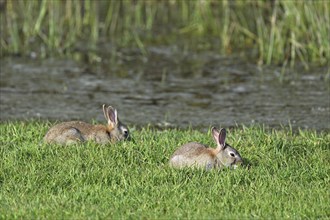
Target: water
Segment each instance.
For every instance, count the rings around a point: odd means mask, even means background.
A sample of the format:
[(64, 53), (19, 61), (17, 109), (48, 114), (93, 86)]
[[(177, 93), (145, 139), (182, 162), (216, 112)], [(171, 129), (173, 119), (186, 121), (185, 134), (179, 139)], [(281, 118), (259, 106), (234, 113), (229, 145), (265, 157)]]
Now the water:
[(50, 59), (40, 61), (32, 59), (14, 58), (5, 58), (0, 61), (1, 69), (0, 90), (1, 94), (0, 113), (0, 120), (43, 119), (58, 121), (79, 119), (88, 122), (94, 120), (105, 122), (101, 108), (103, 103), (111, 105), (118, 109), (120, 119), (129, 125), (143, 126), (149, 124), (161, 127), (175, 127), (184, 128), (188, 126), (207, 128), (212, 125), (227, 127), (239, 125), (264, 124), (271, 127), (291, 126), (295, 128), (323, 130), (330, 130), (330, 93), (328, 75), (329, 68), (316, 68), (306, 71), (299, 69), (281, 72), (281, 68), (273, 67), (267, 67), (261, 68), (247, 61), (234, 57), (227, 57), (221, 56), (214, 52), (184, 52), (172, 47), (151, 47), (146, 49), (149, 54), (146, 58), (140, 54), (138, 50), (128, 49), (117, 51), (115, 58), (108, 54), (98, 58), (95, 64), (89, 65), (68, 60)]

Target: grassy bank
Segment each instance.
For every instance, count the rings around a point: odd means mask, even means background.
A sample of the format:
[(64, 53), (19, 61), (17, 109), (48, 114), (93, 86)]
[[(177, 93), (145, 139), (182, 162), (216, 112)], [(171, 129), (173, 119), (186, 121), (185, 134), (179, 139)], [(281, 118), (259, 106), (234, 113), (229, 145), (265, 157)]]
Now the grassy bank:
[[(228, 55), (232, 53), (242, 52), (251, 57), (260, 64), (271, 64), (294, 65), (296, 61), (303, 62), (307, 67), (310, 62), (320, 65), (325, 65), (330, 58), (329, 45), (330, 22), (329, 15), (330, 2), (326, 0), (306, 1), (286, 1), (282, 0), (274, 1), (236, 1), (200, 0), (192, 1), (170, 0), (151, 1), (145, 0), (101, 1), (85, 0), (55, 1), (51, 0), (33, 1), (2, 0), (0, 5), (1, 15), (1, 56), (12, 54), (29, 55), (43, 57), (57, 55), (61, 56), (80, 57), (74, 55), (78, 51), (95, 51), (100, 57), (103, 50), (102, 42), (110, 42), (121, 47), (138, 46), (145, 56), (149, 56), (146, 47), (150, 45), (169, 45), (184, 42), (182, 47), (194, 50), (215, 50)], [(102, 48), (99, 52), (98, 47)]]
[(66, 147), (46, 145), (39, 143), (50, 124), (42, 122), (9, 122), (0, 124), (0, 219), (22, 218), (26, 219), (43, 218), (47, 219), (70, 218), (78, 219), (85, 218), (139, 218), (156, 219), (191, 218), (195, 219), (218, 218), (226, 219), (259, 218), (289, 219), (296, 218), (329, 218), (329, 176), (330, 166), (329, 161), (330, 153), (329, 149), (330, 137), (329, 133), (316, 133), (312, 131), (302, 131), (295, 134), (288, 130), (274, 131), (256, 127), (229, 130), (228, 142), (237, 147), (249, 167), (232, 170), (206, 172), (202, 170), (172, 170), (167, 165), (168, 158), (178, 145), (193, 140), (212, 145), (211, 135), (192, 130), (173, 130), (157, 131), (146, 128), (132, 131), (134, 142), (119, 143), (113, 146), (97, 146), (91, 143), (84, 145)]

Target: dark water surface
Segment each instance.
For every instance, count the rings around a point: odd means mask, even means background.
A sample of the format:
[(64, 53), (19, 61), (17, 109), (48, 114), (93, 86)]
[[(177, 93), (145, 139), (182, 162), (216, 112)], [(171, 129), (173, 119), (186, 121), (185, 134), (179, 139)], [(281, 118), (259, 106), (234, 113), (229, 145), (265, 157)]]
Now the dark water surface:
[(234, 57), (224, 57), (212, 52), (206, 53), (186, 53), (172, 48), (152, 47), (147, 49), (149, 54), (146, 58), (136, 50), (125, 50), (118, 53), (116, 59), (108, 58), (100, 58), (98, 62), (92, 65), (83, 64), (68, 60), (53, 59), (39, 60), (16, 58), (6, 58), (1, 60), (0, 85), (1, 98), (0, 109), (0, 120), (41, 119), (48, 119), (57, 121), (79, 119), (89, 122), (93, 120), (104, 122), (101, 107), (103, 103), (110, 104), (118, 109), (121, 120), (126, 124), (142, 126), (148, 124), (164, 127), (169, 126), (184, 128), (190, 125), (197, 127), (208, 127), (212, 125), (229, 127), (237, 125), (264, 124), (271, 127), (287, 126), (290, 124), (294, 128), (329, 130), (330, 126), (330, 105), (329, 68), (321, 68), (306, 70), (287, 70), (281, 73), (281, 68), (267, 67), (261, 68), (253, 64)]

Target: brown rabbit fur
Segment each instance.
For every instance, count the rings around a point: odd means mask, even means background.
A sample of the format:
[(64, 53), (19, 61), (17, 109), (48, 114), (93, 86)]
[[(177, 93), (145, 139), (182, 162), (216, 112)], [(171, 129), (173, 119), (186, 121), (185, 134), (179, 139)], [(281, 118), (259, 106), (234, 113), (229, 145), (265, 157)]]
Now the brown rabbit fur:
[(225, 143), (226, 135), (226, 130), (222, 128), (220, 132), (213, 126), (212, 131), (213, 137), (217, 144), (217, 148), (211, 148), (205, 145), (199, 143), (193, 142), (185, 144), (176, 150), (171, 157), (169, 162), (170, 166), (175, 168), (192, 167), (199, 167), (209, 169), (216, 168), (214, 169), (219, 169), (223, 167), (231, 167), (236, 168), (237, 165), (242, 163), (242, 159), (239, 153), (232, 147)]
[(64, 122), (51, 127), (44, 137), (44, 142), (49, 143), (55, 143), (64, 145), (82, 142), (89, 141), (93, 141), (97, 143), (102, 144), (113, 143), (117, 141), (129, 139), (129, 131), (127, 127), (119, 121), (117, 114), (117, 110), (110, 106), (107, 107), (103, 104), (103, 111), (104, 115), (107, 120), (107, 125), (94, 125), (90, 124), (80, 121), (76, 121)]

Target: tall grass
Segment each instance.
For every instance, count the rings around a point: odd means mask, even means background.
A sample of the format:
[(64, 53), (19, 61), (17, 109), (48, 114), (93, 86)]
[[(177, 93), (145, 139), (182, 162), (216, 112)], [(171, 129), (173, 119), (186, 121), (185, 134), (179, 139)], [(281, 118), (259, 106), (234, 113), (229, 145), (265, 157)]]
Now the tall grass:
[(185, 169), (187, 170), (175, 170), (168, 167), (167, 163), (170, 156), (178, 146), (189, 141), (197, 141), (214, 146), (211, 135), (192, 130), (169, 130), (159, 131), (146, 128), (132, 131), (134, 142), (123, 142), (110, 146), (99, 146), (93, 143), (66, 147), (42, 144), (41, 140), (50, 124), (42, 122), (8, 122), (0, 124), (0, 219), (96, 219), (100, 218), (115, 219), (174, 219), (178, 218), (201, 219), (248, 219), (252, 218), (291, 219), (326, 219), (330, 218), (329, 203), (330, 166), (329, 161), (330, 152), (329, 148), (330, 136), (327, 132), (317, 133), (313, 131), (301, 131), (294, 133), (290, 130), (267, 130), (261, 127), (245, 127), (228, 131), (228, 142), (239, 150), (247, 166), (234, 170), (212, 171)]
[(243, 51), (247, 54), (253, 53), (256, 61), (260, 64), (280, 64), (293, 66), (297, 61), (301, 62), (307, 67), (310, 62), (321, 65), (327, 64), (330, 57), (329, 47), (330, 37), (329, 1), (325, 0), (307, 1), (294, 0), (290, 1), (279, 0), (275, 1), (236, 1), (198, 0), (194, 1), (168, 0), (151, 1), (145, 0), (100, 1), (88, 0), (69, 0), (63, 1), (51, 0), (31, 1), (5, 0), (1, 8), (1, 56), (12, 54), (20, 54), (27, 55), (34, 52), (43, 57), (51, 55), (65, 55), (72, 56), (77, 49), (81, 49), (79, 43), (83, 42), (87, 50), (96, 49), (98, 44), (107, 41), (124, 47), (135, 45), (147, 56), (147, 45), (162, 44), (172, 44), (187, 40), (189, 49), (215, 49), (225, 54), (229, 54)]

